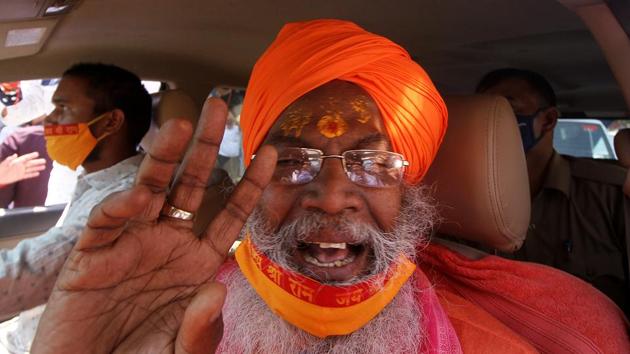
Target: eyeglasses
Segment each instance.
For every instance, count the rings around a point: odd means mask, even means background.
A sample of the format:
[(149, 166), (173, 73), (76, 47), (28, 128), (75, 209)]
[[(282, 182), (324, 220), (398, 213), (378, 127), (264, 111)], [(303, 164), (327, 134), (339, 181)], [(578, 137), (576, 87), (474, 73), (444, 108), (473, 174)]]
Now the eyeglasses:
[(348, 150), (339, 155), (324, 155), (322, 150), (304, 148), (285, 148), (279, 151), (276, 167), (273, 178), (276, 182), (289, 185), (299, 185), (308, 183), (314, 180), (320, 171), (325, 158), (341, 159), (344, 170), (348, 178), (353, 182), (362, 186), (378, 188), (396, 186), (400, 184), (404, 173), (405, 167), (409, 165), (402, 155), (394, 152), (375, 150)]

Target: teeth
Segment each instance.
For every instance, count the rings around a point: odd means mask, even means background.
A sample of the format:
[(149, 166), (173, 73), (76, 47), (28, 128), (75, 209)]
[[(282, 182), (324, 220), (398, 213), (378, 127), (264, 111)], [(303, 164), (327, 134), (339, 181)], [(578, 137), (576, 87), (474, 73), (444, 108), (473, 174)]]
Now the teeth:
[(354, 255), (350, 255), (349, 257), (342, 260), (337, 260), (333, 262), (324, 263), (320, 262), (315, 258), (309, 255), (304, 255), (304, 259), (309, 263), (320, 267), (330, 267), (328, 268), (337, 267), (342, 267), (354, 261), (355, 260), (355, 256)]
[(339, 249), (346, 249), (346, 243), (327, 243), (322, 242), (318, 243), (315, 244), (318, 244), (320, 248), (328, 249), (332, 248)]

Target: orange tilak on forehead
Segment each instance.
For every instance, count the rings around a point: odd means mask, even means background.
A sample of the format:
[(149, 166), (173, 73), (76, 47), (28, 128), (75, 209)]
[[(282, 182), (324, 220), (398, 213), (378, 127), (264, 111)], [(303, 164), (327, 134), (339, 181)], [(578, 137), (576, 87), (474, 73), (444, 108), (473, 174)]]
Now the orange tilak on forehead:
[(317, 127), (320, 133), (325, 137), (330, 139), (344, 135), (348, 129), (348, 125), (339, 112), (327, 112), (327, 114), (321, 117), (317, 124)]
[(355, 97), (350, 103), (353, 111), (359, 115), (357, 121), (364, 124), (368, 122), (372, 117), (372, 116), (368, 109), (368, 103), (366, 98), (362, 96)]
[(303, 111), (302, 109), (293, 109), (287, 113), (287, 119), (281, 123), (280, 127), (282, 130), (284, 135), (287, 136), (293, 134), (296, 138), (300, 136), (304, 127), (309, 124), (312, 118), (312, 113)]

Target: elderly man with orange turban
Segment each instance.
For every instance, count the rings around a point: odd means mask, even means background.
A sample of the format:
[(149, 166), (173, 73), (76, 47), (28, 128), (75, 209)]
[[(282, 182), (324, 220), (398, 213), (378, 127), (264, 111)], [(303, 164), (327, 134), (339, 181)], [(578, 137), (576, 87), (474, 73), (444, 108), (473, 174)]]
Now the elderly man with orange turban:
[[(472, 262), (438, 246), (426, 246), (434, 215), (419, 184), (439, 148), (447, 126), (447, 112), (443, 101), (424, 70), (398, 45), (346, 21), (320, 20), (286, 25), (256, 64), (247, 91), (241, 119), (248, 170), (223, 209), (199, 238), (190, 230), (218, 149), (227, 112), (223, 102), (209, 98), (187, 154), (188, 139), (193, 129), (183, 121), (167, 122), (141, 167), (135, 188), (110, 197), (96, 208), (56, 284), (33, 347), (34, 352), (100, 352), (261, 353), (385, 353), (536, 352), (554, 347), (554, 339), (540, 340), (539, 330), (520, 333), (509, 319), (494, 317), (475, 301), (473, 286), (456, 280), (509, 268), (513, 262), (491, 257), (489, 261)], [(542, 323), (547, 334), (561, 333), (564, 349), (585, 348), (617, 351), (627, 342), (622, 323), (608, 320), (599, 323), (621, 339), (587, 338), (576, 346), (571, 345), (594, 330), (559, 331), (559, 322), (547, 321), (545, 312), (529, 314), (530, 323)], [(445, 272), (446, 287), (435, 288), (426, 274)], [(426, 273), (417, 266), (419, 254), (435, 271)], [(228, 256), (228, 249), (240, 235), (243, 239), (234, 256)], [(527, 268), (513, 267), (526, 282)], [(488, 277), (488, 287), (496, 286), (495, 272)], [(580, 323), (585, 319), (576, 314), (573, 320)], [(174, 171), (183, 157), (179, 173)]]

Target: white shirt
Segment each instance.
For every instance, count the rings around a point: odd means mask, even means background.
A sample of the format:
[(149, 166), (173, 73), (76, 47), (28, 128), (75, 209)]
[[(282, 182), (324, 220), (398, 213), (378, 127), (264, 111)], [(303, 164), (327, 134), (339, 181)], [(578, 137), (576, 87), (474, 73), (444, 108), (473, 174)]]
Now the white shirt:
[(231, 126), (226, 126), (224, 133), (223, 139), (220, 145), (219, 154), (226, 157), (236, 157), (240, 155), (241, 148), (242, 144), (241, 139), (241, 132), (239, 127), (236, 123)]
[(65, 218), (62, 225), (52, 228), (42, 235), (21, 241), (16, 247), (10, 250), (0, 250), (0, 318), (6, 318), (11, 315), (31, 308), (47, 301), (60, 270), (83, 228), (93, 207), (110, 194), (119, 191), (128, 189), (132, 187), (138, 168), (143, 156), (136, 155), (106, 169), (88, 174), (83, 173), (79, 175), (74, 193), (71, 202), (64, 211)]
[[(48, 185), (48, 190), (45, 202), (45, 206), (69, 203), (72, 199), (74, 192), (73, 192), (76, 188), (77, 179), (81, 169), (74, 171), (68, 167), (60, 164), (53, 160)], [(56, 226), (61, 226), (59, 222)]]

